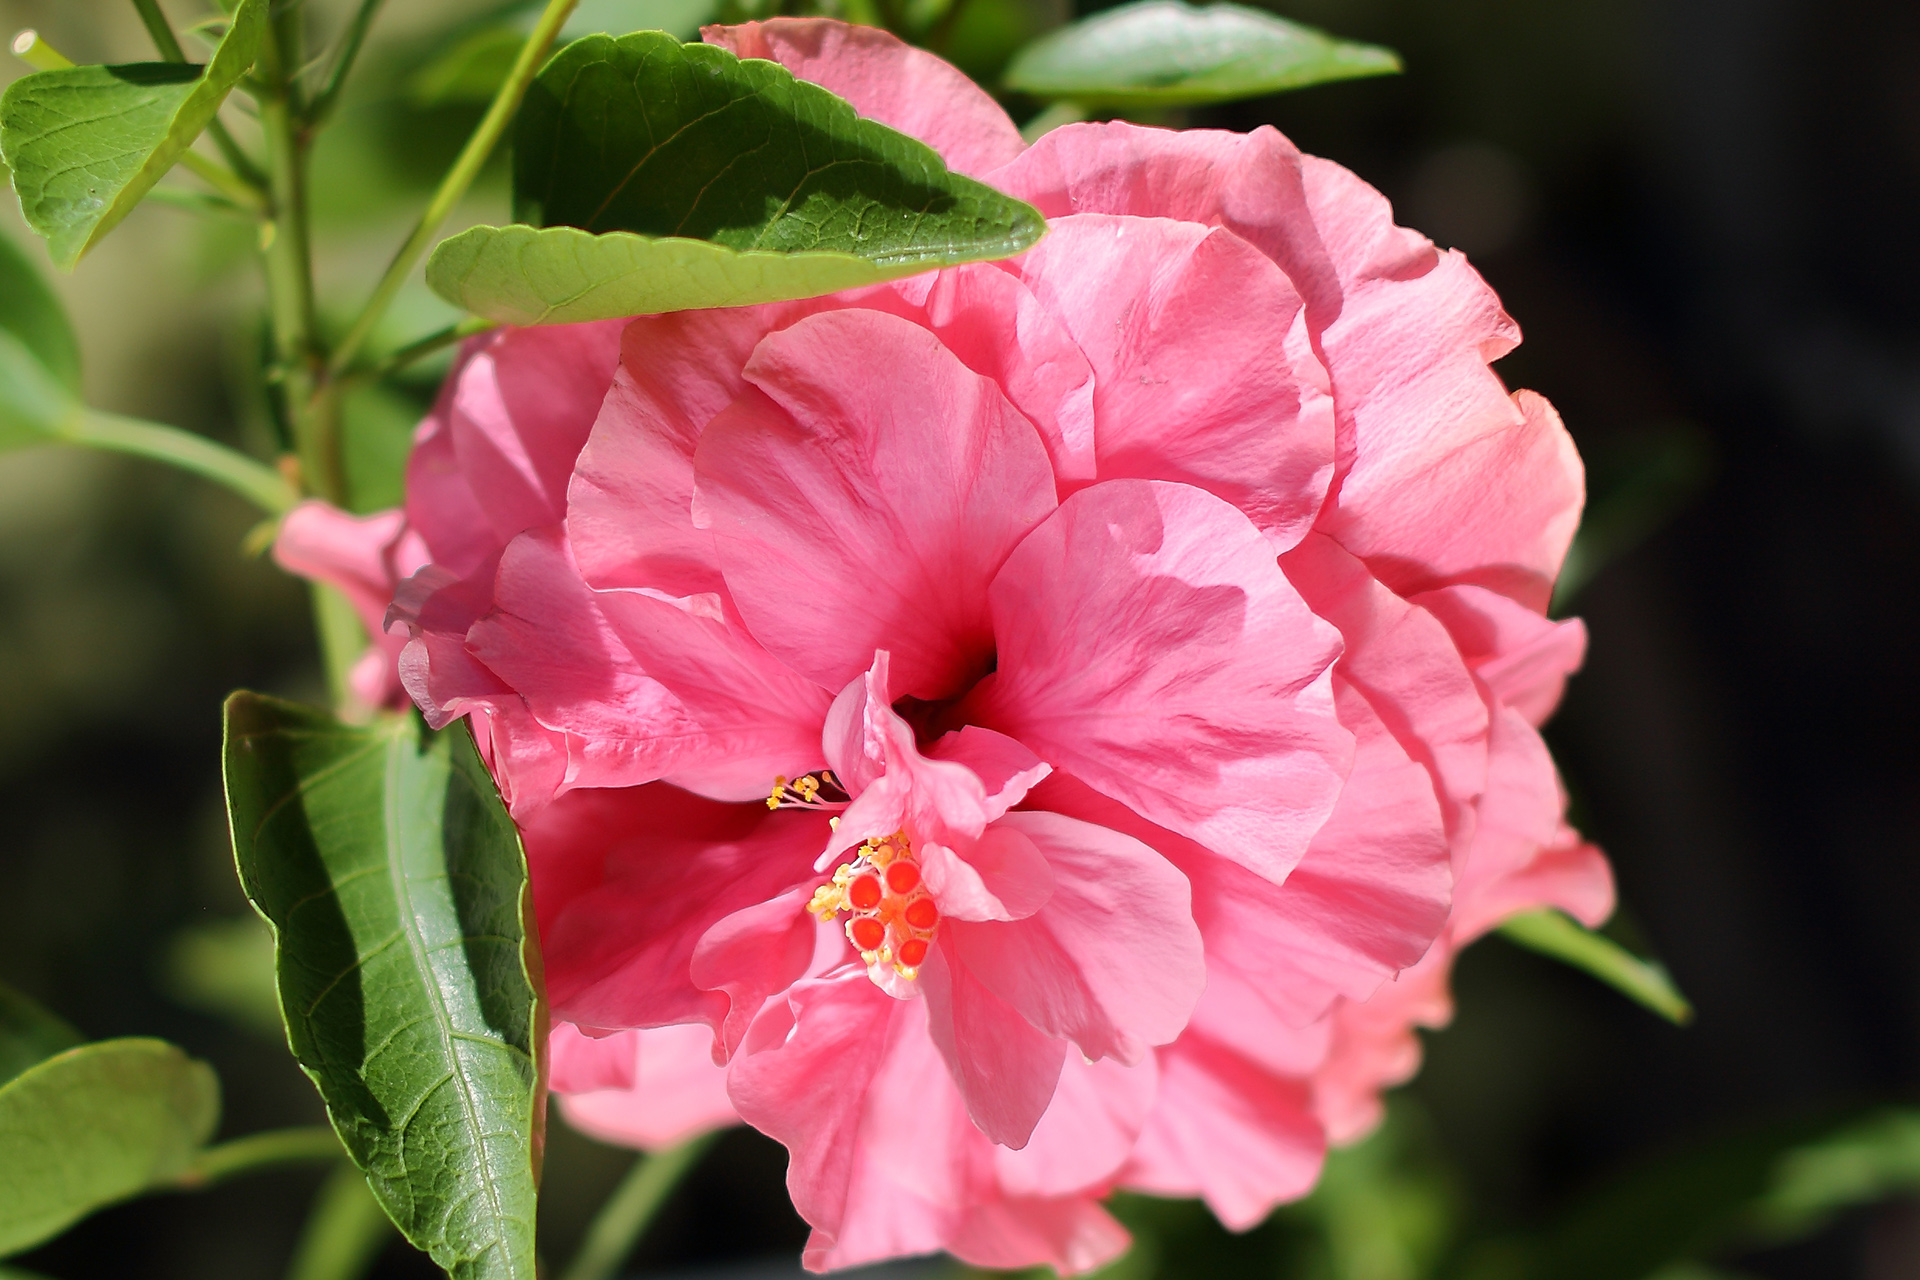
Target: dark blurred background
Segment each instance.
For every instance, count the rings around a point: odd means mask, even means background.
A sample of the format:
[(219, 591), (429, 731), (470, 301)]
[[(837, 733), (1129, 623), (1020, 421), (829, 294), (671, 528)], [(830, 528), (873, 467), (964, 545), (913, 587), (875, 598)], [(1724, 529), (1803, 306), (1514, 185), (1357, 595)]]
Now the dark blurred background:
[[(1396, 1109), (1396, 1130), (1462, 1230), (1496, 1234), (1542, 1220), (1609, 1171), (1717, 1132), (1865, 1100), (1920, 1102), (1920, 612), (1910, 585), (1920, 578), (1920, 6), (1901, 0), (1289, 0), (1285, 15), (1399, 49), (1407, 73), (1197, 113), (1183, 122), (1247, 128), (1266, 121), (1380, 186), (1406, 222), (1471, 255), (1527, 333), (1502, 373), (1553, 398), (1588, 458), (1596, 524), (1571, 610), (1588, 620), (1592, 655), (1549, 732), (1585, 828), (1614, 857), (1628, 934), (1666, 962), (1700, 1014), (1675, 1030), (1591, 980), (1493, 939), (1461, 960), (1456, 1024), (1428, 1038), (1429, 1065)], [(0, 974), (95, 1035), (160, 1034), (213, 1061), (226, 1087), (226, 1133), (319, 1119), (317, 1101), (275, 1035), (231, 1014), (250, 997), (217, 989), (247, 910), (231, 871), (218, 785), (219, 701), (234, 686), (321, 697), (302, 590), (238, 548), (252, 517), (223, 493), (152, 465), (50, 450), (0, 459)], [(59, 285), (81, 328), (91, 400), (257, 447), (270, 429), (249, 371), (261, 335), (247, 229), (150, 206)], [(335, 307), (352, 307), (478, 113), (444, 55), (504, 13), (478, 0), (389, 3), (367, 65), (388, 87), (359, 94), (317, 157), (322, 288)], [(283, 1174), (109, 1211), (21, 1262), (58, 1277), (278, 1275), (318, 1175)], [(753, 1134), (734, 1133), (694, 1176), (634, 1262), (649, 1275), (791, 1254), (804, 1233), (784, 1201), (781, 1152)], [(1780, 1280), (1920, 1278), (1920, 1210), (1898, 1201), (1852, 1211), (1809, 1240), (1723, 1259), (1737, 1273)], [(31, 24), (80, 61), (150, 58), (130, 5), (113, 0), (0, 0), (4, 32)], [(548, 1245), (563, 1254), (627, 1156), (559, 1134), (544, 1196)], [(953, 52), (990, 78), (1014, 32), (1061, 16), (1014, 0), (973, 0), (981, 13), (952, 28)], [(370, 455), (400, 451), (436, 370), (366, 394), (352, 421)], [(1181, 1217), (1157, 1248), (1175, 1274), (1181, 1249), (1257, 1275), (1295, 1274), (1251, 1243), (1232, 1250)], [(579, 23), (694, 26), (701, 2), (589, 3)], [(444, 323), (444, 308), (416, 288), (390, 324), (397, 339)], [(427, 1264), (396, 1245), (379, 1275), (430, 1276)], [(497, 179), (459, 217), (498, 217), (505, 202)], [(391, 502), (390, 481), (369, 472), (357, 505)], [(1387, 1265), (1344, 1280), (1411, 1280)], [(322, 29), (346, 6), (313, 2)], [(26, 236), (8, 196), (4, 233)]]

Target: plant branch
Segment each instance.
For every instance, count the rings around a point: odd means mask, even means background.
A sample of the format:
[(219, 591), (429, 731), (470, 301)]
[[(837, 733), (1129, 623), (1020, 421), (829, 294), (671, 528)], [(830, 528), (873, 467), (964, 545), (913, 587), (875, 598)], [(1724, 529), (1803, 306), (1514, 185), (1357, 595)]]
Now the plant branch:
[(229, 169), (208, 158), (188, 149), (181, 153), (179, 163), (218, 191), (229, 200), (256, 215), (264, 213), (265, 207), (260, 190)]
[(574, 1260), (563, 1275), (562, 1280), (612, 1280), (671, 1191), (711, 1145), (714, 1135), (708, 1133), (662, 1152), (641, 1156), (596, 1215)]
[(337, 503), (344, 495), (344, 472), (333, 400), (318, 394), (325, 361), (319, 348), (307, 221), (304, 139), (299, 124), (301, 111), (294, 71), (300, 64), (302, 10), (296, 5), (275, 5), (271, 28), (261, 46), (256, 68), (262, 82), (259, 97), (261, 122), (267, 145), (272, 220), (265, 245), (267, 286), (279, 381), (306, 489)]
[(373, 294), (336, 350), (330, 368), (335, 375), (344, 372), (386, 311), (393, 298), (441, 226), (473, 182), (506, 129), (559, 30), (576, 5), (577, 0), (550, 0), (524, 44), (505, 82), (500, 87), (486, 113), (376, 287)]
[(17, 33), (11, 45), (12, 53), (38, 71), (65, 69), (73, 67), (74, 63), (54, 49), (32, 29), (28, 28)]
[(344, 1160), (324, 1183), (316, 1197), (286, 1275), (286, 1280), (356, 1280), (369, 1269), (392, 1231), (391, 1221), (373, 1196), (362, 1173)]
[(299, 500), (296, 491), (278, 471), (256, 460), (198, 434), (168, 426), (96, 410), (81, 410), (56, 435), (65, 442), (131, 454), (164, 462), (223, 485), (271, 514), (285, 513)]
[[(171, 63), (184, 63), (189, 60), (156, 0), (132, 0), (162, 58)], [(207, 131), (237, 176), (257, 192), (266, 185), (265, 177), (241, 148), (217, 116), (207, 125)]]
[(363, 45), (372, 23), (384, 0), (361, 0), (359, 7), (342, 37), (326, 82), (309, 104), (306, 115), (306, 126), (310, 130), (322, 124), (335, 108), (349, 73)]
[(199, 1189), (242, 1175), (264, 1169), (340, 1159), (345, 1153), (333, 1129), (323, 1125), (266, 1131), (203, 1149), (175, 1183), (181, 1189)]
[(479, 317), (469, 317), (400, 348), (377, 361), (359, 369), (351, 377), (373, 380), (386, 377), (411, 364), (470, 337), (498, 327), (498, 322)]

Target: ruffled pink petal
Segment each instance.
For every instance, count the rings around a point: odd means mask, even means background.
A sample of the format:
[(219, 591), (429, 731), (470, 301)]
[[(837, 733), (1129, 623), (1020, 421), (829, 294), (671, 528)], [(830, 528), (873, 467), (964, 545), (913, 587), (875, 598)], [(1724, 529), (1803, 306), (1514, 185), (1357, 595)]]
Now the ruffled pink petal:
[(1457, 924), (1463, 941), (1518, 913), (1545, 907), (1557, 907), (1592, 928), (1600, 925), (1611, 915), (1617, 899), (1610, 866), (1600, 849), (1581, 840), (1577, 832), (1564, 827), (1554, 843), (1538, 851), (1525, 865), (1484, 886)]
[(927, 751), (928, 758), (964, 765), (978, 777), (986, 794), (986, 812), (989, 823), (994, 821), (1023, 800), (1033, 787), (1051, 772), (1051, 767), (1017, 741), (988, 729), (969, 725), (942, 736)]
[(1351, 760), (1352, 738), (1334, 718), (1329, 669), (1340, 648), (1337, 634), (1311, 612), (1279, 569), (1267, 538), (1237, 509), (1200, 489), (1171, 483), (1124, 480), (1099, 484), (1072, 496), (1019, 546), (992, 584), (991, 598), (999, 667), (968, 697), (963, 717), (1013, 736), (1043, 758), (1145, 816), (1277, 881), (1286, 876), (1330, 813)]
[(1276, 1204), (1304, 1196), (1318, 1178), (1326, 1141), (1311, 1111), (1309, 1090), (1301, 1081), (1272, 1074), (1200, 1036), (1190, 1034), (1160, 1052), (1161, 1094), (1122, 1179), (1128, 1187), (1162, 1195), (1201, 1195), (1226, 1226), (1244, 1231), (1259, 1223)]
[(619, 365), (574, 471), (567, 494), (568, 535), (586, 582), (597, 588), (653, 588), (676, 596), (722, 590), (710, 532), (693, 524), (694, 452), (706, 424), (749, 387), (741, 372), (759, 341), (794, 311), (790, 303), (770, 306), (688, 311), (634, 319), (621, 334)]
[(1537, 731), (1514, 710), (1502, 708), (1495, 712), (1489, 736), (1489, 773), (1487, 790), (1479, 805), (1479, 820), (1464, 865), (1459, 867), (1451, 934), (1458, 945), (1490, 924), (1479, 905), (1488, 886), (1525, 868), (1540, 850), (1555, 843), (1561, 831), (1565, 800), (1550, 754)]
[(1036, 844), (1013, 825), (1002, 823), (989, 828), (961, 854), (938, 843), (923, 843), (918, 850), (922, 873), (943, 919), (980, 922), (1024, 920), (1039, 911), (1054, 894), (1055, 880), (1050, 862)]
[(731, 26), (703, 26), (702, 39), (743, 57), (778, 61), (798, 78), (816, 83), (850, 102), (859, 114), (878, 121), (932, 146), (954, 171), (977, 177), (1008, 162), (1025, 148), (1017, 127), (993, 99), (959, 70), (932, 54), (909, 46), (884, 30), (825, 19), (783, 17)]
[(948, 1242), (949, 1252), (975, 1266), (1004, 1269), (1050, 1264), (1059, 1275), (1078, 1275), (1098, 1269), (1122, 1255), (1132, 1241), (1128, 1232), (1095, 1200), (1088, 1197), (996, 1199), (979, 1206), (965, 1218)]
[[(1356, 335), (1350, 342), (1354, 361), (1371, 354), (1379, 366), (1370, 370), (1380, 387), (1360, 425), (1357, 459), (1320, 527), (1375, 568), (1385, 583), (1405, 595), (1462, 581), (1496, 590), (1536, 610), (1544, 610), (1579, 518), (1585, 494), (1581, 462), (1558, 416), (1545, 399), (1523, 390), (1500, 412), (1449, 403), (1446, 388), (1432, 387), (1416, 407), (1389, 382), (1401, 376), (1393, 349), (1399, 335)], [(1435, 291), (1485, 289), (1474, 275), (1471, 285), (1434, 281)], [(1440, 423), (1436, 429), (1410, 436), (1403, 424), (1408, 420)], [(1479, 374), (1465, 368), (1434, 375), (1478, 383)], [(1445, 324), (1445, 313), (1426, 323)]]
[[(729, 1002), (726, 1017), (715, 1029), (716, 1054), (723, 1057), (733, 1054), (764, 1004), (810, 970), (822, 947), (822, 934), (832, 935), (831, 927), (820, 924), (806, 911), (813, 892), (810, 881), (801, 886), (727, 915), (702, 934), (689, 961), (688, 975), (695, 987), (724, 994)], [(840, 952), (846, 949), (844, 937), (837, 938)]]
[(1345, 1003), (1335, 1011), (1332, 1049), (1311, 1083), (1313, 1113), (1319, 1120), (1331, 1144), (1344, 1145), (1357, 1141), (1378, 1124), (1384, 1114), (1381, 1092), (1412, 1078), (1419, 1068), (1422, 1051), (1416, 1028), (1439, 1029), (1451, 1021), (1452, 1003), (1446, 984), (1454, 949), (1445, 943), (1436, 946), (1419, 964), (1401, 973), (1366, 1001)]
[(1157, 1058), (1149, 1053), (1138, 1065), (1128, 1066), (1111, 1059), (1090, 1063), (1073, 1054), (1066, 1058), (1052, 1102), (1025, 1147), (1017, 1151), (1002, 1147), (993, 1148), (993, 1165), (999, 1190), (1009, 1197), (1048, 1200), (1106, 1190), (1126, 1162), (1154, 1104), (1158, 1082)]
[(1503, 704), (1515, 708), (1536, 728), (1550, 716), (1560, 700), (1567, 679), (1584, 661), (1588, 634), (1578, 618), (1555, 622), (1498, 593), (1474, 586), (1456, 586), (1415, 596), (1415, 602), (1435, 615), (1446, 626), (1467, 663)]
[(869, 666), (876, 648), (892, 651), (894, 692), (929, 699), (952, 695), (984, 671), (993, 651), (985, 588), (1010, 550), (1055, 505), (1052, 472), (1040, 436), (991, 383), (968, 370), (926, 330), (878, 311), (842, 311), (814, 315), (764, 339), (747, 366), (747, 377), (766, 395), (742, 397), (708, 426), (698, 447), (699, 504), (710, 516), (728, 586), (754, 636), (792, 669), (829, 688), (840, 689)]
[(765, 798), (776, 775), (810, 767), (818, 758), (818, 733), (828, 702), (826, 692), (788, 672), (702, 601), (674, 601), (629, 591), (593, 592), (580, 580), (560, 532), (543, 528), (518, 537), (503, 554), (494, 584), (494, 608), (467, 631), (467, 649), (520, 695), (540, 722), (580, 743), (567, 778), (575, 786), (630, 786), (666, 778), (719, 799)]
[(1486, 786), (1488, 709), (1472, 676), (1445, 627), (1427, 612), (1406, 602), (1380, 583), (1363, 563), (1324, 535), (1314, 534), (1282, 559), (1283, 568), (1317, 615), (1338, 626), (1346, 646), (1339, 665), (1340, 676), (1367, 699), (1375, 713), (1410, 755), (1432, 773), (1454, 848), (1461, 854), (1472, 837), (1476, 802)]
[(729, 1070), (729, 1092), (740, 1117), (786, 1146), (790, 1154), (787, 1183), (796, 1209), (815, 1229), (802, 1258), (810, 1269), (821, 1270), (940, 1249), (950, 1235), (967, 1187), (966, 1156), (971, 1130), (943, 1063), (928, 1041), (920, 1003), (894, 1000), (856, 971), (833, 978), (802, 981), (761, 1013)]
[(919, 972), (918, 982), (925, 998), (928, 1032), (949, 1068), (973, 1123), (991, 1142), (1016, 1149), (1024, 1147), (1053, 1097), (1068, 1043), (1031, 1024), (1016, 1006), (995, 993), (958, 958), (955, 939), (968, 929), (1016, 930), (1024, 923), (976, 925), (944, 921), (942, 933)]
[[(690, 968), (701, 939), (735, 912), (766, 902), (813, 880), (809, 864), (825, 833), (826, 819), (818, 814), (714, 803), (661, 783), (637, 788), (574, 790), (563, 795), (523, 827), (545, 962), (549, 998), (558, 1017), (594, 1028), (621, 1029), (701, 1020), (719, 1031), (730, 1010), (728, 995), (696, 986)], [(767, 948), (761, 959), (773, 971), (761, 980), (769, 991), (800, 977), (813, 951), (810, 927), (798, 946)], [(796, 903), (793, 918), (812, 925)]]
[(1284, 551), (1305, 533), (1324, 501), (1334, 464), (1334, 413), (1326, 373), (1313, 349), (1301, 300), (1282, 272), (1258, 250), (1227, 231), (1166, 219), (1088, 215), (1055, 219), (1046, 238), (1013, 267), (1073, 335), (1095, 371), (1095, 442), (1101, 479), (1130, 477), (1189, 482), (1226, 499), (1246, 514)]
[[(450, 379), (451, 395), (444, 400), (445, 417), (439, 425), (430, 422), (423, 432), (445, 440), (447, 452), (434, 450), (409, 462), (409, 510), (439, 562), (465, 573), (480, 550), (471, 526), (442, 538), (450, 523), (465, 525), (477, 513), (499, 547), (527, 528), (557, 523), (565, 517), (568, 480), (610, 385), (616, 364), (621, 320), (588, 324), (503, 330), (476, 342)], [(431, 483), (424, 472), (445, 469), (450, 462), (465, 487)], [(451, 486), (453, 511), (439, 511), (434, 500)], [(468, 554), (453, 559), (442, 554), (441, 541)]]
[(1052, 867), (1052, 893), (1040, 911), (1022, 921), (983, 923), (944, 921), (941, 944), (958, 964), (1037, 1029), (1073, 1041), (1085, 1058), (1138, 1063), (1150, 1048), (1178, 1037), (1205, 985), (1205, 967), (1200, 932), (1192, 920), (1188, 882), (1167, 860), (1139, 841), (1109, 829), (1044, 811), (1016, 811), (1005, 816), (995, 827), (1015, 831), (1036, 846)]
[(652, 1152), (672, 1147), (700, 1134), (739, 1122), (726, 1090), (726, 1071), (712, 1062), (706, 1028), (695, 1025), (678, 1025), (643, 1031), (627, 1031), (594, 1043), (623, 1051), (629, 1068), (627, 1082), (586, 1088), (574, 1087), (589, 1081), (570, 1078), (563, 1084), (560, 1072), (562, 1023), (554, 1026), (552, 1086), (570, 1126), (602, 1141)]

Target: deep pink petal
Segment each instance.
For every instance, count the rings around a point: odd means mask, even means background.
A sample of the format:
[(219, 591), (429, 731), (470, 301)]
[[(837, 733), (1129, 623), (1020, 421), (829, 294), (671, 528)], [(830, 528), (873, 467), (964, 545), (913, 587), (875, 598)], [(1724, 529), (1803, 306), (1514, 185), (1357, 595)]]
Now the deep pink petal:
[(562, 1088), (556, 1073), (554, 1088), (568, 1125), (599, 1140), (653, 1152), (675, 1146), (697, 1135), (739, 1122), (726, 1091), (726, 1071), (712, 1062), (706, 1028), (695, 1025), (678, 1025), (642, 1031), (623, 1032), (611, 1039), (625, 1047), (634, 1075), (626, 1085), (583, 1091)]
[(1334, 414), (1326, 372), (1314, 353), (1301, 300), (1280, 269), (1257, 249), (1227, 231), (1166, 219), (1088, 215), (1056, 219), (1042, 242), (1012, 265), (1082, 347), (1095, 372), (1095, 439), (1100, 477), (1172, 480), (1195, 484), (1235, 504), (1284, 550), (1306, 532), (1325, 499), (1334, 464)]
[(1160, 1052), (1161, 1095), (1123, 1179), (1127, 1186), (1161, 1195), (1201, 1195), (1229, 1229), (1246, 1230), (1259, 1223), (1276, 1204), (1304, 1196), (1318, 1178), (1326, 1142), (1309, 1106), (1309, 1093), (1302, 1081), (1274, 1075), (1201, 1037), (1189, 1035)]
[(1167, 1043), (1179, 1034), (1205, 986), (1205, 970), (1200, 932), (1192, 920), (1188, 882), (1167, 860), (1138, 840), (1103, 827), (1048, 812), (1018, 811), (1006, 815), (996, 827), (1013, 829), (1037, 846), (1053, 869), (1053, 891), (1042, 910), (1024, 920), (991, 923), (943, 922), (942, 943), (966, 970), (1026, 1020), (1050, 1035), (1072, 1040), (1087, 1059), (1111, 1057), (1137, 1064), (1150, 1046)]
[(1340, 648), (1336, 632), (1313, 615), (1276, 565), (1269, 541), (1243, 514), (1199, 488), (1162, 482), (1114, 481), (1080, 491), (1023, 542), (994, 581), (991, 594), (999, 668), (967, 700), (965, 718), (1014, 736), (1043, 758), (1142, 814), (1276, 880), (1285, 878), (1333, 807), (1351, 758), (1352, 740), (1333, 715), (1329, 669)]
[[(596, 1028), (621, 1029), (700, 1020), (719, 1030), (729, 1010), (728, 996), (696, 986), (690, 970), (696, 947), (708, 932), (731, 915), (812, 881), (811, 857), (824, 838), (825, 818), (817, 814), (714, 803), (661, 783), (641, 788), (571, 790), (523, 827), (542, 942), (550, 998), (557, 1017)], [(784, 980), (797, 979), (812, 951), (808, 945)]]
[(789, 667), (829, 688), (840, 689), (869, 666), (876, 648), (892, 652), (894, 693), (932, 699), (956, 693), (984, 671), (993, 649), (985, 588), (1014, 544), (1055, 505), (1051, 468), (1037, 432), (988, 381), (969, 371), (927, 331), (896, 317), (873, 311), (840, 311), (812, 316), (763, 340), (746, 369), (765, 396), (744, 396), (707, 427), (698, 447), (699, 505), (710, 514), (728, 586), (754, 636)]
[(1029, 791), (1051, 772), (1051, 768), (1020, 743), (1002, 734), (975, 726), (969, 725), (942, 736), (927, 751), (928, 758), (966, 765), (979, 779), (986, 793), (987, 820), (991, 823), (1023, 800)]
[(1515, 709), (1537, 728), (1556, 708), (1568, 678), (1584, 661), (1588, 634), (1578, 618), (1555, 622), (1498, 593), (1474, 586), (1457, 586), (1418, 595), (1414, 602), (1435, 615), (1446, 626), (1464, 658), (1502, 703)]
[(494, 585), (494, 610), (476, 622), (466, 636), (469, 651), (515, 690), (542, 723), (580, 743), (579, 756), (570, 762), (569, 783), (584, 786), (629, 786), (666, 778), (725, 800), (765, 797), (775, 775), (809, 767), (818, 761), (818, 732), (828, 701), (826, 692), (788, 673), (712, 610), (632, 592), (593, 592), (581, 581), (558, 530), (536, 530), (515, 539), (502, 558)]
[(918, 974), (927, 1012), (927, 1030), (950, 1070), (974, 1125), (994, 1143), (1017, 1149), (1025, 1146), (1054, 1094), (1068, 1043), (1033, 1026), (1015, 1007), (988, 988), (955, 955), (953, 939), (965, 929), (1017, 929), (1019, 924), (970, 925), (949, 921)]
[[(465, 522), (477, 513), (491, 531), (493, 546), (502, 546), (523, 530), (559, 522), (565, 517), (568, 480), (613, 378), (622, 321), (500, 330), (475, 344), (450, 379), (451, 395), (444, 400), (444, 435), (450, 454), (433, 451), (410, 462), (408, 511), (440, 562), (466, 573), (473, 557), (483, 553), (470, 526), (444, 537), (449, 524)], [(430, 483), (423, 471), (444, 468), (451, 461), (473, 502), (469, 507), (454, 485), (453, 512), (438, 511), (433, 500), (446, 486)], [(442, 541), (468, 555), (451, 558), (442, 552)]]
[(742, 58), (761, 58), (781, 63), (798, 78), (816, 83), (850, 102), (858, 113), (916, 138), (935, 149), (955, 172), (978, 176), (1009, 162), (1025, 148), (1017, 128), (995, 101), (959, 70), (932, 54), (910, 46), (883, 30), (825, 19), (784, 17), (730, 26), (710, 25), (701, 29), (704, 41), (727, 48)]

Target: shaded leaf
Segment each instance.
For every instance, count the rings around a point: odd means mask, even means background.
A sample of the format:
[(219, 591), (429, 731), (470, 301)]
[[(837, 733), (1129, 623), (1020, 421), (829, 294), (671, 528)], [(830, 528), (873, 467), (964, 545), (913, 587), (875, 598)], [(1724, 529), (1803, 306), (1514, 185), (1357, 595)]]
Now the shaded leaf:
[(81, 363), (77, 340), (61, 303), (11, 236), (0, 235), (0, 329), (12, 334), (58, 383), (77, 396), (80, 390)]
[(0, 1087), (0, 1255), (17, 1253), (54, 1236), (91, 1211), (177, 1179), (213, 1131), (219, 1115), (219, 1089), (213, 1070), (171, 1045), (151, 1039), (118, 1039), (83, 1045), (48, 1058)]
[(64, 434), (82, 407), (72, 391), (42, 363), (35, 351), (11, 331), (0, 327), (0, 451), (48, 443)]
[(544, 1034), (526, 868), (518, 837), (464, 727), (431, 735), (412, 717), (389, 717), (365, 726), (345, 725), (322, 711), (239, 692), (227, 701), (226, 784), (237, 862), (247, 895), (275, 929), (279, 994), (293, 1051), (321, 1092), (337, 1131), (383, 1206), (408, 1238), (459, 1280), (533, 1280), (535, 1192), (544, 1100), (538, 1089), (535, 1054)]
[(1684, 1024), (1692, 1019), (1694, 1010), (1659, 963), (1637, 957), (1610, 939), (1592, 931), (1555, 909), (1541, 909), (1510, 917), (1498, 931), (1510, 941), (1578, 968), (1675, 1024)]
[(1256, 97), (1331, 81), (1393, 73), (1402, 69), (1398, 55), (1383, 47), (1345, 41), (1257, 9), (1223, 3), (1196, 7), (1174, 0), (1145, 0), (1111, 9), (1059, 29), (1023, 49), (1006, 68), (1005, 86), (1044, 99), (1069, 99), (1091, 107), (1148, 109), (1197, 105)]
[(27, 223), (47, 240), (53, 262), (68, 269), (124, 218), (207, 126), (233, 86), (252, 64), (265, 26), (267, 0), (245, 0), (236, 11), (229, 29), (207, 65), (156, 63), (75, 67), (35, 73), (14, 82), (0, 98), (0, 155), (10, 169)]
[(0, 1086), (40, 1061), (80, 1043), (83, 1037), (67, 1023), (9, 986), (0, 983)]
[(408, 95), (417, 106), (431, 107), (457, 103), (484, 103), (490, 101), (506, 79), (526, 38), (525, 33), (509, 25), (488, 25), (472, 31), (429, 60), (408, 81)]
[(1046, 227), (1037, 210), (949, 170), (935, 152), (917, 141), (857, 115), (849, 104), (768, 61), (740, 60), (718, 47), (682, 43), (658, 31), (587, 37), (560, 51), (538, 75), (515, 126), (514, 217), (527, 225), (473, 228), (438, 247), (427, 267), (428, 282), (443, 296), (483, 316), (516, 323), (558, 322), (811, 296), (951, 264), (1009, 256), (1035, 243)]
[(1750, 1212), (1753, 1230), (1775, 1239), (1798, 1237), (1818, 1228), (1835, 1212), (1856, 1205), (1920, 1192), (1920, 1109), (1892, 1108), (1859, 1119), (1785, 1153), (1774, 1165), (1772, 1185)]

